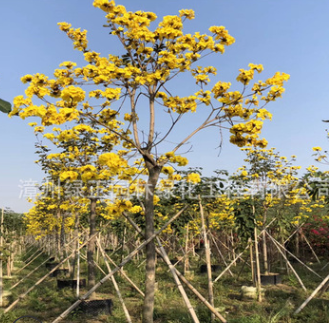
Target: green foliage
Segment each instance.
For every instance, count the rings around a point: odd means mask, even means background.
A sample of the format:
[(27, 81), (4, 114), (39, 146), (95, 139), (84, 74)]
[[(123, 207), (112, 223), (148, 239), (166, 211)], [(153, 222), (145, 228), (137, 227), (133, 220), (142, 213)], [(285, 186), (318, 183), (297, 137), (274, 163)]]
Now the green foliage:
[(4, 113), (7, 113), (7, 115), (10, 111), (11, 113), (11, 104), (8, 102), (4, 100), (3, 101), (0, 97), (0, 111)]
[(260, 209), (256, 206), (257, 202), (250, 198), (247, 200), (242, 200), (237, 202), (234, 210), (236, 227), (236, 231), (241, 241), (247, 242), (249, 238), (252, 239), (254, 234), (254, 230), (256, 225), (256, 210)]
[(12, 232), (14, 231), (17, 233), (24, 233), (26, 228), (23, 218), (23, 214), (19, 213), (18, 213), (8, 208), (4, 210), (4, 230), (8, 232)]

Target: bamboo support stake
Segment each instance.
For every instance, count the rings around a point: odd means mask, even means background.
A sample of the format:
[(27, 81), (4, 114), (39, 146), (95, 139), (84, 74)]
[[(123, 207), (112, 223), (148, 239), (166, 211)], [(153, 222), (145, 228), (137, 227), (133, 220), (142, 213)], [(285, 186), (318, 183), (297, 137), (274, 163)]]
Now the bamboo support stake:
[(96, 284), (86, 293), (59, 316), (51, 323), (57, 323), (59, 322), (66, 317), (72, 311), (77, 307), (78, 307), (81, 302), (86, 299), (94, 292), (122, 267), (126, 264), (142, 249), (159, 234), (164, 230), (168, 227), (167, 226), (180, 216), (188, 207), (189, 206), (186, 206), (174, 216), (168, 221), (167, 221), (161, 229), (157, 231), (141, 244), (125, 258), (124, 259), (118, 266), (118, 267), (114, 269)]
[[(131, 317), (125, 304), (121, 293), (117, 283), (114, 276), (112, 274), (111, 278), (113, 285), (116, 291), (121, 304), (125, 315), (128, 323), (132, 323)], [(98, 247), (98, 249), (102, 255), (105, 263), (107, 267), (109, 274), (111, 271), (111, 269), (109, 264), (105, 256), (105, 254), (103, 248), (102, 249), (98, 236), (96, 239)]]
[[(48, 273), (41, 278), (32, 286), (25, 292), (19, 296), (16, 300), (5, 309), (4, 312), (5, 313), (9, 312), (12, 308), (16, 306), (20, 300), (24, 299), (31, 291), (41, 283), (48, 277), (64, 263), (74, 255), (74, 252), (71, 253), (71, 254), (61, 261), (60, 261), (58, 265), (57, 265)], [(96, 234), (95, 234), (85, 241), (79, 248), (80, 249), (81, 249), (87, 244), (89, 240), (93, 238)]]
[(16, 239), (13, 243), (13, 250), (11, 254), (10, 268), (11, 272), (14, 270), (14, 266), (15, 258), (17, 251), (17, 244)]
[[(199, 202), (201, 221), (201, 231), (203, 236), (205, 248), (206, 260), (207, 269), (208, 285), (208, 290), (209, 302), (214, 308), (214, 295), (213, 290), (212, 273), (211, 262), (210, 251), (209, 240), (208, 242), (207, 231), (205, 225), (204, 211), (203, 208), (200, 196), (199, 197)], [(212, 312), (211, 317), (211, 321), (213, 322), (215, 318)]]
[[(213, 241), (217, 251), (225, 265), (225, 266), (229, 266), (228, 265), (222, 253), (219, 248), (213, 235), (211, 235), (212, 239), (212, 241)], [(234, 276), (231, 270), (228, 270), (229, 274), (233, 277)]]
[(25, 261), (27, 263), (43, 248), (39, 247), (36, 251), (32, 253), (33, 254), (29, 256)]
[[(141, 296), (145, 297), (145, 295), (138, 287), (127, 275), (122, 269), (123, 268), (119, 268), (119, 270), (121, 274), (134, 288)], [(117, 266), (113, 260), (106, 254), (105, 255), (110, 262), (117, 268)]]
[[(25, 255), (29, 253), (31, 249), (32, 250), (34, 247), (34, 246), (37, 242), (38, 241), (34, 241), (33, 243), (26, 242), (24, 239), (23, 237), (22, 240), (21, 245), (23, 246), (24, 244), (24, 247), (21, 248), (24, 249), (24, 253)], [(38, 250), (35, 252), (38, 252), (39, 248)]]
[(35, 260), (39, 257), (45, 252), (43, 251), (42, 251), (30, 261), (24, 266), (17, 271), (17, 275), (19, 273), (27, 267)]
[(265, 276), (266, 275), (269, 273), (269, 265), (267, 251), (266, 234), (266, 230), (265, 230), (262, 235), (262, 240), (263, 256), (264, 272)]
[(321, 263), (313, 248), (312, 247), (307, 238), (304, 234), (305, 233), (301, 233), (302, 237), (304, 238), (310, 249), (312, 253), (316, 259), (318, 263)]
[(301, 305), (294, 313), (295, 314), (297, 314), (301, 312), (302, 310), (314, 297), (321, 289), (329, 280), (329, 274), (319, 285), (312, 293)]
[(76, 275), (77, 281), (77, 285), (76, 294), (78, 298), (80, 294), (80, 255), (81, 257), (79, 246), (79, 239), (77, 239), (77, 247), (76, 251), (77, 255), (77, 277)]
[(156, 238), (159, 245), (160, 252), (165, 262), (169, 267), (174, 279), (177, 286), (189, 311), (194, 323), (200, 323), (200, 322), (197, 316), (193, 307), (190, 302), (188, 297), (178, 277), (175, 271), (175, 268), (170, 261), (168, 256), (158, 236)]
[(12, 286), (11, 286), (10, 290), (14, 289), (16, 287), (27, 278), (33, 274), (35, 272), (42, 266), (52, 258), (53, 257), (50, 257), (48, 258), (38, 266), (30, 272), (19, 281), (15, 284)]
[(77, 279), (76, 294), (77, 298), (79, 297), (80, 293), (80, 255), (79, 242), (80, 244), (79, 237), (79, 227), (80, 219), (79, 214), (77, 211), (76, 218), (75, 229), (76, 243), (75, 247), (76, 259), (77, 265), (76, 263), (77, 268), (76, 281)]
[[(306, 268), (315, 275), (321, 279), (323, 279), (323, 277), (321, 276), (311, 268), (308, 266), (297, 257), (289, 251), (281, 244), (276, 239), (272, 237), (272, 239), (274, 239), (277, 244), (278, 245), (279, 245), (282, 250), (284, 250), (291, 256), (295, 259)], [(267, 234), (269, 235), (268, 231)]]
[[(192, 285), (170, 262), (169, 258), (168, 257), (169, 262), (174, 270), (179, 279), (184, 282), (189, 289), (198, 297), (201, 302), (203, 302), (206, 307), (218, 318), (224, 323), (226, 323), (227, 322), (225, 318), (220, 314), (218, 312)], [(127, 219), (129, 222), (135, 229), (139, 234), (143, 235), (142, 231), (137, 225), (129, 216), (124, 213), (123, 214)], [(169, 265), (163, 257), (165, 255), (157, 248), (156, 247), (156, 252), (163, 258), (165, 262)], [(161, 240), (158, 237), (157, 238), (157, 239)], [(160, 241), (160, 245), (161, 245), (161, 241)]]
[(293, 236), (294, 235), (299, 231), (299, 229), (306, 223), (302, 223), (304, 224), (299, 225), (295, 230), (284, 242), (284, 244), (288, 242)]
[(296, 277), (301, 286), (304, 290), (304, 291), (308, 291), (307, 290), (299, 276), (293, 267), (288, 260), (286, 256), (282, 251), (280, 247), (274, 239), (268, 233), (268, 235), (274, 244), (277, 248), (280, 253), (285, 260), (287, 264), (292, 271)]
[[(100, 271), (101, 273), (105, 275), (107, 274), (100, 266), (95, 260), (94, 263), (95, 267), (97, 267)], [(86, 256), (82, 254), (81, 253), (81, 258), (86, 261), (88, 261)]]
[[(241, 259), (242, 254), (249, 248), (249, 245), (247, 245), (243, 251), (234, 259), (233, 260), (229, 265), (229, 266), (226, 267), (218, 276), (214, 281), (215, 282), (217, 282), (230, 268), (240, 257)], [(264, 230), (270, 226), (276, 219), (275, 217), (266, 227), (266, 228), (262, 229)], [(263, 232), (262, 230), (261, 233)]]
[(232, 262), (221, 272), (223, 273), (220, 273), (214, 281), (214, 283), (218, 281), (226, 272), (227, 271), (234, 265), (239, 258), (241, 258), (242, 254), (250, 247), (248, 246), (239, 254), (238, 254), (236, 258), (232, 260)]
[[(122, 276), (123, 277), (127, 280), (130, 285), (131, 283), (131, 285), (141, 296), (145, 297), (145, 295), (138, 287), (128, 276), (123, 269), (124, 268), (119, 268), (119, 271)], [(117, 267), (116, 263), (110, 258), (110, 257), (106, 252), (105, 254), (106, 258), (110, 261), (111, 264), (115, 266), (116, 269)], [(106, 273), (98, 266), (98, 267), (106, 276)], [(97, 263), (96, 264), (97, 266)]]
[(193, 286), (176, 268), (174, 268), (176, 273), (178, 276), (186, 285), (199, 299), (215, 316), (221, 320), (221, 322), (225, 323), (227, 322), (225, 318), (205, 299)]

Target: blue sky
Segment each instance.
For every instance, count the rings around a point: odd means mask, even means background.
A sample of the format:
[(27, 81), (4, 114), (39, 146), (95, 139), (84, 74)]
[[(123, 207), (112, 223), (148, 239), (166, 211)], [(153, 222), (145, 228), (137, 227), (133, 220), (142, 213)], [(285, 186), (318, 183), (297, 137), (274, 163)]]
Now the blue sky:
[[(218, 68), (218, 73), (214, 80), (234, 82), (240, 68), (247, 68), (249, 63), (264, 64), (264, 70), (259, 79), (266, 79), (278, 71), (290, 74), (291, 78), (286, 87), (286, 92), (282, 98), (268, 107), (273, 114), (273, 121), (264, 124), (263, 136), (269, 141), (269, 147), (276, 147), (284, 156), (297, 155), (297, 164), (305, 167), (315, 163), (312, 154), (312, 146), (327, 147), (326, 129), (328, 125), (320, 121), (329, 118), (327, 95), (329, 91), (328, 73), (329, 67), (329, 23), (327, 16), (329, 9), (329, 2), (325, 0), (270, 0), (209, 0), (205, 1), (185, 0), (176, 1), (172, 0), (156, 1), (146, 0), (123, 0), (116, 2), (126, 6), (128, 10), (154, 11), (159, 17), (178, 13), (178, 9), (195, 9), (196, 19), (186, 23), (185, 31), (191, 32), (198, 31), (205, 33), (211, 25), (224, 25), (237, 42), (226, 50), (225, 54), (211, 57), (208, 62)], [(1, 49), (0, 60), (0, 97), (9, 101), (18, 95), (23, 94), (25, 87), (19, 80), (24, 74), (43, 73), (50, 76), (61, 62), (69, 60), (82, 64), (81, 53), (73, 50), (71, 41), (58, 29), (57, 22), (66, 21), (77, 27), (88, 30), (90, 48), (105, 55), (109, 53), (119, 53), (118, 44), (108, 34), (109, 30), (101, 26), (105, 23), (104, 13), (92, 6), (92, 0), (32, 0), (28, 1), (19, 0), (15, 1), (1, 1), (0, 8), (1, 13), (0, 32)], [(27, 211), (30, 206), (23, 197), (19, 198), (20, 193), (26, 193), (29, 186), (28, 180), (41, 181), (43, 174), (40, 169), (34, 162), (37, 158), (34, 154), (35, 138), (32, 129), (27, 124), (31, 120), (9, 119), (5, 114), (0, 114), (0, 145), (1, 149), (0, 186), (0, 207), (7, 206), (19, 212)], [(221, 154), (217, 148), (220, 136), (217, 130), (206, 130), (191, 139), (191, 151), (187, 156), (190, 161), (190, 166), (202, 166), (206, 176), (216, 169), (226, 169), (232, 172), (243, 164), (243, 155), (238, 148), (228, 143), (228, 133), (224, 133), (224, 142)], [(202, 113), (183, 120), (177, 133), (178, 137), (196, 124), (202, 118)], [(183, 82), (177, 82), (175, 86), (178, 93), (189, 93), (190, 86)], [(325, 165), (316, 165), (325, 170), (329, 167)], [(25, 186), (22, 190), (18, 185)]]

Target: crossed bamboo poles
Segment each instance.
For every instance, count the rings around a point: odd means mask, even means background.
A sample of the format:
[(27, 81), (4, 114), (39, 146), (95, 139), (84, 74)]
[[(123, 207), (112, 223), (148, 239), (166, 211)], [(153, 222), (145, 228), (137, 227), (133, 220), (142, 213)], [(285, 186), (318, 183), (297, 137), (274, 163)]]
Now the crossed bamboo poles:
[[(194, 323), (200, 323), (192, 306), (180, 281), (181, 280), (208, 308), (212, 312), (212, 316), (220, 319), (223, 323), (227, 322), (223, 316), (215, 309), (210, 298), (211, 304), (206, 300), (171, 263), (168, 256), (165, 251), (158, 236), (163, 231), (186, 210), (188, 206), (185, 207), (164, 224), (162, 228), (155, 233), (141, 244), (125, 258), (120, 264), (116, 265), (105, 253), (101, 246), (100, 242), (97, 238), (97, 233), (90, 237), (76, 250), (60, 262), (47, 274), (41, 278), (31, 287), (25, 292), (18, 297), (18, 299), (8, 306), (4, 311), (4, 314), (8, 312), (18, 304), (20, 300), (24, 299), (33, 289), (41, 283), (64, 263), (70, 259), (74, 255), (76, 251), (82, 249), (89, 241), (95, 237), (109, 272), (103, 279), (94, 286), (78, 300), (52, 322), (53, 323), (59, 322), (66, 317), (72, 311), (84, 300), (85, 300), (102, 285), (111, 278), (117, 292), (125, 313), (128, 323), (130, 323), (131, 319), (125, 305), (113, 275), (120, 270), (123, 274), (122, 267), (130, 261), (142, 249), (152, 240), (156, 239), (159, 246), (156, 251), (164, 260), (169, 267), (178, 288), (181, 293), (183, 298), (192, 318)], [(319, 277), (319, 275), (288, 251), (265, 230), (272, 222), (261, 232), (265, 231), (286, 261), (296, 276), (303, 289), (306, 290), (301, 280), (281, 250), (284, 250), (301, 263), (310, 271)], [(298, 314), (307, 304), (321, 289), (329, 280), (329, 274), (297, 310), (293, 314)], [(143, 236), (142, 231), (127, 214), (123, 213), (124, 216), (139, 234)], [(232, 266), (248, 247), (244, 251), (239, 254), (224, 270), (214, 281), (215, 282)], [(134, 283), (125, 275), (125, 277), (141, 295), (144, 295)], [(19, 284), (32, 273), (22, 279), (10, 289), (14, 288)], [(107, 259), (116, 267), (112, 271)], [(34, 272), (44, 264), (48, 259), (32, 271)], [(76, 239), (75, 237), (70, 243)]]

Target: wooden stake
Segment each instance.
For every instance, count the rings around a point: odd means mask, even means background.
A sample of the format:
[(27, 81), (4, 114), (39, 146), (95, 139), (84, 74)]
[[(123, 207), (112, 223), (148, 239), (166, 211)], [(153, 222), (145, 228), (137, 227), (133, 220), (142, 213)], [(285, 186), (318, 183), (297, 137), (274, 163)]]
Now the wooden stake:
[[(120, 301), (124, 312), (128, 323), (132, 323), (131, 317), (125, 304), (119, 288), (114, 276), (112, 274), (111, 278), (113, 285), (117, 293), (118, 297)], [(96, 239), (98, 245), (98, 249), (101, 253), (105, 262), (106, 265), (109, 273), (111, 272), (111, 269), (109, 264), (105, 256), (105, 254), (103, 248), (102, 248), (100, 243), (98, 237)]]
[[(214, 281), (215, 282), (217, 282), (229, 269), (240, 257), (241, 259), (242, 254), (249, 248), (249, 245), (247, 245), (243, 251), (234, 259), (233, 260), (230, 264), (230, 265), (225, 268), (222, 272)], [(275, 217), (266, 227), (266, 228), (270, 226), (276, 219)], [(263, 231), (265, 229), (264, 227)], [(262, 230), (261, 233), (263, 232)]]
[[(176, 274), (186, 285), (204, 304), (212, 313), (224, 323), (226, 323), (227, 322), (224, 317), (220, 314), (218, 312), (192, 285), (170, 262), (169, 258), (168, 257), (169, 262), (174, 270)], [(129, 216), (124, 213), (123, 214), (127, 219), (129, 222), (135, 229), (139, 234), (143, 235), (142, 231), (137, 225)], [(169, 265), (163, 257), (163, 255), (161, 251), (157, 248), (156, 247), (156, 252), (163, 258), (165, 262)]]
[[(32, 286), (25, 292), (19, 296), (16, 300), (5, 309), (4, 312), (5, 313), (9, 312), (12, 308), (16, 306), (20, 300), (24, 299), (32, 290), (40, 284), (49, 276), (56, 270), (64, 263), (74, 255), (74, 252), (71, 253), (71, 254), (61, 261), (60, 261), (58, 265), (56, 266), (45, 275), (41, 278)], [(96, 236), (96, 233), (95, 235), (90, 237), (78, 248), (81, 249), (88, 243), (88, 241)]]
[[(121, 274), (132, 286), (138, 293), (144, 297), (145, 295), (137, 286), (127, 275), (122, 269), (123, 268), (119, 268), (119, 270)], [(117, 266), (113, 260), (106, 254), (105, 253), (106, 258), (115, 266), (116, 269), (117, 267)]]
[[(229, 266), (228, 265), (222, 253), (219, 248), (213, 235), (211, 233), (212, 240), (215, 246), (217, 251), (225, 265), (225, 266)], [(229, 274), (233, 277), (234, 276), (231, 270), (228, 270)]]
[(296, 277), (301, 286), (304, 290), (304, 291), (308, 291), (307, 290), (299, 276), (293, 267), (288, 260), (286, 256), (282, 251), (280, 247), (274, 239), (273, 237), (268, 234), (268, 235), (274, 244), (277, 248), (280, 253), (285, 260), (287, 264), (292, 271)]
[(319, 285), (312, 293), (301, 305), (294, 313), (295, 314), (297, 314), (301, 312), (304, 307), (308, 304), (321, 289), (329, 280), (329, 274)]
[(166, 264), (168, 265), (173, 276), (176, 284), (189, 311), (194, 323), (200, 323), (200, 322), (194, 310), (193, 306), (192, 306), (186, 293), (176, 273), (174, 267), (170, 261), (168, 256), (163, 247), (159, 238), (160, 237), (156, 237), (158, 243), (160, 248), (160, 252)]
[(33, 274), (35, 272), (42, 266), (52, 258), (53, 257), (50, 257), (48, 258), (38, 266), (30, 272), (19, 281), (15, 284), (12, 286), (11, 286), (10, 290), (14, 289), (16, 287), (27, 278)]
[(19, 273), (27, 267), (35, 260), (39, 257), (45, 252), (43, 251), (42, 251), (30, 261), (24, 266), (17, 271), (17, 275)]
[[(205, 226), (204, 212), (200, 196), (199, 197), (199, 202), (201, 221), (201, 232), (203, 236), (205, 248), (206, 260), (207, 269), (208, 285), (208, 290), (209, 302), (214, 308), (214, 296), (213, 291), (212, 272), (211, 265), (210, 248), (208, 239), (207, 234), (207, 230)], [(215, 318), (212, 312), (211, 317), (211, 321), (213, 322)]]
[(103, 284), (114, 274), (122, 267), (126, 264), (142, 249), (152, 240), (159, 234), (164, 230), (165, 230), (167, 226), (180, 216), (188, 207), (189, 206), (186, 206), (174, 216), (168, 221), (167, 221), (161, 229), (157, 231), (141, 244), (133, 251), (119, 264), (117, 268), (113, 269), (110, 273), (103, 278), (78, 300), (73, 304), (59, 316), (51, 323), (57, 323), (61, 321), (63, 319), (77, 307), (78, 307), (82, 300), (85, 300)]
[[(145, 295), (137, 286), (128, 276), (124, 271), (123, 268), (119, 268), (120, 273), (131, 285), (138, 293), (144, 297)], [(105, 257), (109, 260), (111, 264), (115, 266), (116, 269), (118, 266), (116, 264), (110, 257), (107, 253), (105, 253)], [(98, 268), (101, 270), (103, 270), (100, 267)], [(105, 276), (107, 274), (103, 272)]]
[[(317, 273), (311, 268), (308, 266), (293, 254), (289, 251), (281, 244), (275, 239), (271, 236), (272, 238), (280, 248), (286, 252), (295, 259), (306, 268), (315, 275), (321, 279), (323, 279), (324, 278)], [(267, 231), (267, 235), (271, 235), (268, 233)]]
[(312, 253), (316, 259), (318, 263), (321, 263), (319, 259), (311, 245), (308, 240), (304, 234), (305, 233), (301, 233), (302, 236), (308, 245)]

